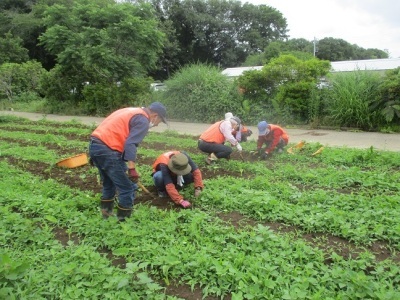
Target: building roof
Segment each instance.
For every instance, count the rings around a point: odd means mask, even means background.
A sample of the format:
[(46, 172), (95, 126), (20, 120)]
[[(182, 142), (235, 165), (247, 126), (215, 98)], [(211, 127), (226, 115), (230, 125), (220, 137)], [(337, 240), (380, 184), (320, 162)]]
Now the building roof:
[[(361, 60), (343, 61), (331, 62), (331, 72), (341, 72), (361, 70), (365, 70), (384, 71), (400, 67), (400, 58), (390, 58), (386, 59), (381, 59)], [(237, 77), (241, 75), (244, 71), (255, 70), (261, 70), (263, 66), (253, 66), (251, 67), (246, 67), (228, 68), (223, 70), (222, 74), (226, 75), (229, 77)]]
[(331, 62), (332, 69), (331, 72), (342, 72), (360, 70), (368, 70), (383, 71), (393, 69), (400, 67), (400, 58), (390, 58), (386, 59), (377, 59), (363, 60), (343, 61)]
[(237, 77), (241, 75), (244, 71), (255, 70), (260, 70), (264, 67), (262, 66), (253, 66), (251, 67), (244, 67), (228, 68), (223, 70), (222, 73), (223, 74), (228, 76), (229, 77)]

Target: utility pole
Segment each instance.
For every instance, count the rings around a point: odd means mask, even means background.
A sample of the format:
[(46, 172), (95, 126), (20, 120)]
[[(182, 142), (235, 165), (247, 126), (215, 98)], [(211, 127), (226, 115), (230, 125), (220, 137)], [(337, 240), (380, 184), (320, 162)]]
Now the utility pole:
[(317, 41), (315, 37), (314, 36), (313, 45), (313, 52), (314, 58), (316, 55), (317, 50), (316, 45)]

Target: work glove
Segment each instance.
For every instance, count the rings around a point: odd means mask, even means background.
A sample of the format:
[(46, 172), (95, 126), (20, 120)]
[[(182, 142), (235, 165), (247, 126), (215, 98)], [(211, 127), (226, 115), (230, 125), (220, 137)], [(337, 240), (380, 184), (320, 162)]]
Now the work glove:
[(261, 154), (260, 157), (262, 160), (266, 160), (268, 157), (268, 152), (265, 152)]
[(128, 169), (128, 176), (131, 181), (137, 183), (140, 177), (140, 176), (137, 172), (135, 168), (130, 168), (132, 169)]
[(258, 155), (258, 150), (252, 150), (248, 153), (250, 153), (250, 155), (254, 156)]
[(242, 146), (238, 143), (236, 146), (237, 149), (240, 153), (242, 150)]
[(197, 197), (199, 197), (202, 191), (200, 187), (196, 187), (198, 188), (195, 188), (194, 196)]
[(180, 202), (180, 205), (184, 208), (189, 208), (191, 205), (192, 204), (188, 201), (184, 199)]

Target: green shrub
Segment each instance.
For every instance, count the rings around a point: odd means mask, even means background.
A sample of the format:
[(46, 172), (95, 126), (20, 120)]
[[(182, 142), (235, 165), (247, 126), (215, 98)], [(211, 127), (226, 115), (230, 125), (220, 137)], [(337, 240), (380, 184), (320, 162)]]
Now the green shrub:
[(334, 123), (337, 125), (349, 127), (358, 127), (364, 130), (371, 130), (381, 123), (381, 116), (378, 111), (371, 110), (371, 104), (379, 98), (379, 85), (381, 81), (380, 75), (372, 72), (358, 70), (358, 71), (343, 73), (339, 73), (332, 77), (332, 87), (330, 95), (329, 108), (330, 116)]
[(382, 83), (380, 87), (380, 97), (373, 102), (371, 106), (371, 110), (378, 110), (384, 119), (388, 123), (399, 124), (400, 120), (400, 68), (395, 68), (397, 69), (387, 71), (383, 79)]
[(20, 97), (21, 95), (26, 94), (34, 94), (38, 95), (40, 91), (40, 82), (42, 75), (46, 73), (46, 70), (42, 67), (40, 63), (35, 61), (28, 61), (28, 62), (19, 64), (17, 63), (5, 63), (0, 66), (0, 97), (12, 101), (23, 101), (26, 97)]
[(167, 87), (165, 91), (155, 93), (157, 98), (166, 105), (169, 118), (185, 121), (206, 122), (214, 122), (223, 118), (224, 114), (229, 110), (236, 115), (241, 116), (246, 113), (242, 106), (242, 100), (238, 92), (236, 84), (220, 73), (222, 71), (218, 68), (201, 64), (195, 64), (184, 67), (169, 80), (165, 82)]
[(149, 88), (151, 80), (150, 78), (137, 77), (137, 78), (126, 79), (121, 83), (107, 82), (103, 83), (91, 84), (86, 85), (83, 90), (83, 94), (84, 98), (80, 105), (84, 114), (104, 116), (117, 109), (130, 106), (143, 106), (145, 99), (149, 99)]
[(271, 118), (267, 117), (267, 121), (278, 123), (305, 123), (313, 117), (309, 115), (310, 109), (310, 100), (311, 94), (314, 90), (319, 79), (328, 73), (330, 65), (328, 61), (323, 61), (314, 58), (310, 59), (300, 59), (292, 55), (282, 55), (277, 58), (274, 58), (260, 70), (254, 70), (245, 72), (238, 80), (238, 85), (245, 90), (244, 97), (250, 100), (254, 106), (262, 107)]

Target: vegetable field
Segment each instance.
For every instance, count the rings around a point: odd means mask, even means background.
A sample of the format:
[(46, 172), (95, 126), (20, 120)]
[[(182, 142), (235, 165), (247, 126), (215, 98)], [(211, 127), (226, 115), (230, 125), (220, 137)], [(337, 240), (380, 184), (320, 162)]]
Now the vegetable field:
[[(0, 120), (0, 299), (394, 299), (400, 299), (400, 156), (395, 152), (326, 147), (319, 155), (311, 156), (323, 145), (307, 142), (304, 147), (272, 157), (266, 161), (260, 161), (250, 153), (256, 147), (255, 142), (243, 143), (243, 161), (236, 151), (230, 160), (221, 160), (210, 166), (204, 162), (206, 155), (197, 149), (197, 137), (181, 135), (175, 132), (149, 133), (140, 147), (137, 164), (142, 184), (150, 191), (151, 196), (138, 189), (132, 216), (126, 223), (118, 223), (116, 219), (103, 220), (99, 213), (100, 186), (96, 168), (87, 165), (73, 169), (60, 168), (55, 165), (57, 161), (86, 151), (92, 127), (73, 122), (60, 123), (44, 120), (34, 122), (19, 118), (2, 116)], [(205, 188), (199, 198), (194, 199), (192, 186), (184, 190), (185, 197), (193, 203), (192, 209), (183, 210), (166, 198), (158, 198), (152, 184), (151, 165), (157, 156), (168, 150), (185, 150), (202, 170)]]

